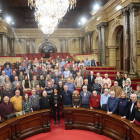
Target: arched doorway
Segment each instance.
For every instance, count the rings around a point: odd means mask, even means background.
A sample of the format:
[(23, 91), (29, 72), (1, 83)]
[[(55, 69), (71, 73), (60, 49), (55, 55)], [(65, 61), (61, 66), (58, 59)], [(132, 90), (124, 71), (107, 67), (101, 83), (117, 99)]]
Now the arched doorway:
[(53, 43), (49, 42), (44, 42), (46, 43), (42, 43), (39, 48), (38, 52), (42, 53), (46, 53), (45, 54), (48, 59), (50, 57), (50, 53), (57, 53), (57, 49), (55, 45)]

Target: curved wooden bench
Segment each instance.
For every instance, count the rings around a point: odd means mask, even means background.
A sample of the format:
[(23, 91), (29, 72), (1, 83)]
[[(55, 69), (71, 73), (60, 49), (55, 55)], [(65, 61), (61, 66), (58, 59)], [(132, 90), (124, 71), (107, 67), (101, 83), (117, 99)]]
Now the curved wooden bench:
[(16, 117), (12, 119), (10, 119), (0, 124), (0, 140), (24, 140), (24, 139), (40, 133), (46, 132), (50, 132), (50, 110), (48, 109), (45, 110), (37, 111)]
[(67, 130), (74, 129), (79, 129), (92, 131), (99, 134), (104, 135), (113, 139), (114, 140), (139, 140), (140, 138), (140, 127), (135, 124), (130, 124), (130, 121), (126, 119), (120, 119), (122, 118), (118, 115), (113, 114), (111, 115), (106, 115), (108, 114), (104, 111), (97, 110), (93, 109), (77, 108), (70, 108), (66, 107), (65, 109), (64, 107), (65, 113), (65, 129), (69, 129)]

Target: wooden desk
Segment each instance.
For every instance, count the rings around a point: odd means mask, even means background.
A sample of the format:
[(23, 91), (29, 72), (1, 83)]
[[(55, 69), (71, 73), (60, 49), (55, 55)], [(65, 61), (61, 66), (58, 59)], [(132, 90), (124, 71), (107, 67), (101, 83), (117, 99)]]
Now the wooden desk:
[(45, 110), (37, 111), (30, 113), (17, 117), (14, 118), (6, 121), (0, 124), (0, 140), (24, 140), (24, 139), (40, 133), (46, 132), (50, 132), (50, 110), (48, 109)]
[(92, 109), (78, 108), (80, 109), (70, 108), (66, 108), (68, 107), (64, 108), (65, 112), (65, 129), (69, 129), (67, 130), (74, 129), (80, 129), (92, 131), (99, 134), (104, 135), (113, 139), (114, 140), (140, 140), (140, 127), (135, 124), (130, 124), (130, 121), (126, 119), (121, 119), (121, 117), (117, 115), (113, 114), (111, 115), (107, 115), (107, 113), (103, 111)]

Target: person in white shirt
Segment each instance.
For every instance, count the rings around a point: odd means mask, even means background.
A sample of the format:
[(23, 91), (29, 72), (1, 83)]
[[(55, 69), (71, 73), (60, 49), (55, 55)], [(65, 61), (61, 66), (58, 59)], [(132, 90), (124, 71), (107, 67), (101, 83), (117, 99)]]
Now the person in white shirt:
[(99, 83), (102, 87), (102, 77), (100, 77), (100, 73), (95, 74), (97, 75), (96, 79), (98, 79), (98, 85)]

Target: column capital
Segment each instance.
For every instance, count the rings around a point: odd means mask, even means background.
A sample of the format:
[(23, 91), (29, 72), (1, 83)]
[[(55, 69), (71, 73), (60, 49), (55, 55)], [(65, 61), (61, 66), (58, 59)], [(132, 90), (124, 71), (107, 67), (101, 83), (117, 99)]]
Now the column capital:
[(60, 41), (62, 41), (66, 38), (59, 38)]
[(30, 38), (31, 41), (35, 41), (37, 39), (35, 38)]
[(108, 22), (103, 22), (97, 25), (97, 29), (100, 30), (101, 28), (105, 28), (108, 27)]
[(80, 38), (78, 39), (83, 41), (84, 39), (84, 37), (78, 37)]
[(140, 3), (132, 3), (127, 6), (127, 10), (130, 12), (133, 11), (137, 11), (140, 7)]
[(90, 35), (94, 32), (92, 31), (88, 31), (90, 32), (86, 32), (85, 35)]
[(128, 11), (127, 7), (126, 7), (122, 9), (121, 12), (123, 15), (123, 16), (128, 15), (129, 11)]

